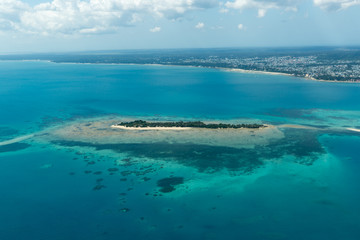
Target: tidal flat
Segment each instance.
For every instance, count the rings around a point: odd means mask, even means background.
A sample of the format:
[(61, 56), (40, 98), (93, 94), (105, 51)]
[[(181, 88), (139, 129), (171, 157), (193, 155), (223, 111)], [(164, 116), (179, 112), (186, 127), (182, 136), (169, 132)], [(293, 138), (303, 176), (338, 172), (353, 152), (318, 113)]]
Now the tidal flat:
[[(196, 169), (197, 171), (211, 173), (225, 170), (234, 174), (241, 173), (248, 174), (270, 162), (278, 161), (285, 157), (292, 157), (294, 162), (310, 165), (326, 153), (318, 140), (319, 134), (323, 134), (324, 129), (313, 128), (305, 126), (293, 125), (282, 125), (278, 126), (268, 125), (263, 128), (254, 129), (250, 128), (234, 129), (207, 129), (193, 128), (182, 131), (176, 131), (165, 129), (149, 130), (135, 129), (131, 130), (112, 128), (113, 124), (122, 120), (121, 118), (103, 119), (95, 118), (72, 122), (52, 128), (39, 134), (36, 138), (48, 144), (70, 148), (86, 148), (96, 152), (107, 151), (114, 153), (125, 154), (130, 158), (134, 157), (139, 158), (152, 159), (156, 162), (165, 164), (169, 162)], [(229, 122), (237, 122), (240, 120), (229, 120)]]

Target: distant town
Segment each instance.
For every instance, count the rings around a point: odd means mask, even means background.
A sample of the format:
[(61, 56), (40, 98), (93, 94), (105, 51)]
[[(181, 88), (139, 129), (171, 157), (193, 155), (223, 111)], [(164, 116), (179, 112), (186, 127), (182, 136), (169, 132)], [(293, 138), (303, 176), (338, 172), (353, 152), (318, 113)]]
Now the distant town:
[(220, 66), (227, 68), (249, 70), (289, 74), (294, 76), (308, 78), (316, 80), (341, 81), (349, 81), (356, 82), (360, 81), (360, 60), (347, 60), (325, 59), (320, 59), (317, 55), (301, 56), (293, 56), (289, 55), (287, 56), (274, 56), (262, 58), (261, 57), (243, 58), (221, 58), (216, 56), (212, 56), (208, 58), (200, 59), (202, 58), (184, 59), (183, 64), (190, 63), (191, 65), (202, 66), (207, 66), (211, 65), (216, 66)]
[(187, 49), (165, 50), (140, 50), (106, 51), (90, 52), (46, 54), (8, 55), (0, 55), (0, 60), (45, 60), (62, 63), (101, 63), (124, 64), (154, 64), (203, 67), (214, 68), (239, 69), (254, 71), (259, 71), (288, 74), (294, 76), (317, 80), (336, 81), (360, 82), (360, 47), (351, 47), (344, 48), (336, 47), (313, 47), (311, 48), (270, 48), (238, 49), (234, 48), (214, 49)]

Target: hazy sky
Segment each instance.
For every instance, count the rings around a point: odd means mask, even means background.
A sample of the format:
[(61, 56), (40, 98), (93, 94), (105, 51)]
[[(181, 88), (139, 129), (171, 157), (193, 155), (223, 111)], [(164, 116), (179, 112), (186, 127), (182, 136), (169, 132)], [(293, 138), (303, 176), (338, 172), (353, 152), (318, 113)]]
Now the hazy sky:
[(343, 45), (360, 45), (360, 0), (202, 0), (47, 0), (0, 0), (0, 53), (93, 50), (155, 48), (223, 47), (276, 46)]

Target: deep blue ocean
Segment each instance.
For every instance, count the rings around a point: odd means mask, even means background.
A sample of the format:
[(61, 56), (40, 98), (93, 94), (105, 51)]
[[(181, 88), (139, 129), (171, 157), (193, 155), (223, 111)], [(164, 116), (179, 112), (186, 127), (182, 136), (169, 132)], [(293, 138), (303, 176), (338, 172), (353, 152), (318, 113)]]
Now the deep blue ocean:
[[(64, 64), (36, 61), (2, 61), (0, 67), (0, 240), (137, 239), (229, 239), (360, 240), (360, 133), (346, 128), (360, 129), (360, 84), (321, 82), (286, 76), (245, 73), (190, 67), (133, 65)], [(225, 120), (242, 119), (280, 126), (284, 124), (300, 125), (311, 128), (284, 129), (285, 140), (241, 151), (229, 148), (198, 145), (194, 142), (184, 145), (169, 144), (107, 145), (93, 142), (45, 141), (36, 136), (8, 143), (16, 138), (93, 119), (101, 120), (121, 116), (166, 119)], [(159, 179), (183, 179), (172, 186), (176, 189), (170, 192), (162, 191)], [(230, 164), (225, 166), (226, 156), (250, 171), (238, 171)], [(114, 167), (114, 162), (120, 160), (128, 163)]]

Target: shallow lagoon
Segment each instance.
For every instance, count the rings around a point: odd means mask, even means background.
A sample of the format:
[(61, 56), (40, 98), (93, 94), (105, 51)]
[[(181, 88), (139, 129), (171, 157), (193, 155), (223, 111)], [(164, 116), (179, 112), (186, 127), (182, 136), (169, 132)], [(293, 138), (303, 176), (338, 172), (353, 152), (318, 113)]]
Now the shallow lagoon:
[[(360, 134), (345, 129), (360, 127), (360, 88), (356, 84), (316, 82), (288, 77), (227, 72), (211, 69), (151, 66), (55, 64), (44, 62), (0, 62), (0, 139), (3, 141), (34, 133), (35, 137), (10, 145), (0, 146), (0, 187), (3, 196), (0, 200), (0, 239), (9, 239), (212, 239), (360, 239), (359, 183), (359, 160), (357, 147), (360, 143)], [(258, 122), (276, 125), (268, 134), (255, 132), (227, 133), (169, 133), (163, 132), (120, 134), (109, 129), (110, 123), (128, 117), (156, 120), (169, 120), (188, 119), (193, 120)], [(168, 191), (161, 191), (165, 181)], [(294, 128), (282, 124), (301, 125)]]

